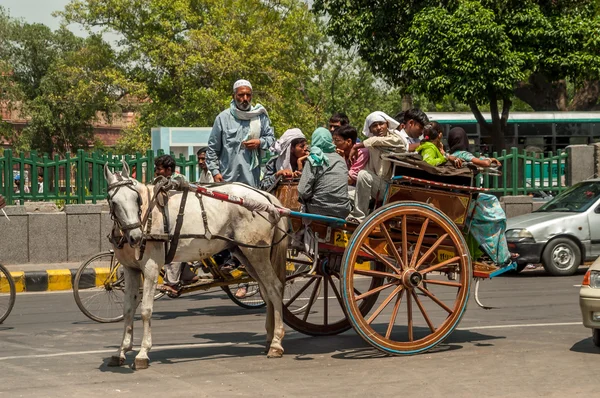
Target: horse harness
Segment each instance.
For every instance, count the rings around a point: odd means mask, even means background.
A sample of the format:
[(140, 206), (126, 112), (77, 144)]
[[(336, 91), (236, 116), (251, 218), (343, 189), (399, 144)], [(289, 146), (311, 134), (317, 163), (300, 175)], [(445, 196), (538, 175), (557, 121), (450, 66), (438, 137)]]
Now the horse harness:
[[(204, 227), (205, 234), (180, 234), (183, 222), (183, 217), (189, 191), (186, 181), (178, 180), (168, 180), (163, 177), (156, 178), (152, 196), (148, 190), (148, 210), (142, 219), (142, 198), (138, 191), (133, 188), (135, 181), (130, 179), (125, 179), (118, 173), (114, 173), (117, 181), (109, 185), (107, 189), (107, 196), (111, 218), (122, 232), (140, 227), (143, 233), (138, 261), (142, 259), (145, 251), (146, 242), (151, 241), (164, 242), (165, 248), (165, 265), (172, 262), (177, 250), (179, 240), (194, 238), (210, 240), (214, 238), (226, 241), (242, 247), (255, 248), (270, 248), (284, 239), (287, 234), (286, 230), (280, 240), (269, 245), (251, 245), (238, 242), (229, 237), (211, 233), (209, 227), (202, 194), (197, 194), (201, 210), (201, 215)], [(133, 190), (137, 195), (137, 201), (139, 209), (139, 221), (131, 224), (122, 225), (115, 215), (112, 206), (112, 199), (119, 190), (124, 187)], [(168, 208), (168, 191), (174, 188), (182, 191), (182, 196), (173, 233), (169, 231), (170, 222)], [(162, 209), (163, 221), (163, 234), (155, 234), (151, 233), (153, 218), (153, 210), (156, 205)], [(112, 232), (108, 237), (110, 242), (118, 248), (122, 248), (126, 242), (123, 234), (118, 241)], [(260, 193), (270, 201), (269, 197), (262, 192), (255, 190)], [(212, 186), (216, 184), (204, 184)]]

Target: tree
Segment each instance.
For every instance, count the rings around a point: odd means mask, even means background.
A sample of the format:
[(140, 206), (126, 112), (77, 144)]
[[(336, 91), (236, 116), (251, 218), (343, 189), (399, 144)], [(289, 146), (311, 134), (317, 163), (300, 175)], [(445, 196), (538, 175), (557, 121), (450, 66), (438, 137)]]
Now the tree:
[[(600, 25), (595, 1), (578, 0), (571, 2), (556, 0), (541, 1), (495, 0), (436, 0), (412, 1), (382, 0), (377, 2), (377, 7), (367, 0), (315, 0), (315, 10), (329, 15), (328, 31), (338, 43), (347, 48), (357, 48), (360, 56), (379, 74), (392, 84), (405, 85), (409, 91), (423, 94), (436, 101), (447, 95), (468, 104), (481, 126), (491, 134), (496, 149), (504, 148), (504, 132), (516, 87), (536, 74), (545, 76), (548, 81), (556, 81), (560, 78), (577, 82), (592, 81), (600, 76)], [(493, 122), (487, 123), (481, 115), (481, 105), (489, 105)]]
[(80, 23), (87, 28), (116, 33), (119, 37), (118, 52), (130, 80), (144, 85), (148, 97), (141, 109), (140, 124), (147, 135), (154, 126), (211, 126), (217, 114), (230, 105), (233, 82), (240, 78), (246, 78), (252, 82), (254, 89), (254, 101), (266, 105), (277, 134), (294, 125), (310, 131), (315, 122), (314, 109), (301, 97), (300, 90), (313, 76), (313, 50), (319, 44), (322, 37), (314, 16), (303, 1), (295, 0), (264, 1), (256, 0), (107, 0), (102, 2), (92, 1), (71, 1), (62, 15), (67, 23)]
[(63, 154), (81, 148), (86, 148), (94, 141), (92, 123), (100, 117), (110, 120), (112, 112), (118, 112), (127, 100), (126, 95), (136, 93), (138, 88), (127, 81), (118, 67), (114, 50), (97, 35), (81, 38), (64, 28), (53, 32), (47, 26), (40, 24), (29, 24), (10, 19), (0, 12), (0, 16), (4, 15), (5, 29), (0, 29), (5, 73), (3, 77), (12, 92), (5, 92), (5, 102), (12, 104), (17, 104), (23, 116), (29, 120), (21, 134), (11, 137), (16, 148), (24, 150), (34, 149), (49, 153), (57, 152)]

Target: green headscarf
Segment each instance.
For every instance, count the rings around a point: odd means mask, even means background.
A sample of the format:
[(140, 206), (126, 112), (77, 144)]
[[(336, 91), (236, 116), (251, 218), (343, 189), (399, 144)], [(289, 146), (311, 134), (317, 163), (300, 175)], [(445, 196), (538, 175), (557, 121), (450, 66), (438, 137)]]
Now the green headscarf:
[(323, 166), (321, 165), (329, 166), (329, 158), (324, 154), (329, 153), (333, 153), (337, 150), (333, 142), (331, 132), (322, 127), (318, 127), (313, 133), (311, 137), (311, 144), (310, 153), (308, 160), (312, 166)]

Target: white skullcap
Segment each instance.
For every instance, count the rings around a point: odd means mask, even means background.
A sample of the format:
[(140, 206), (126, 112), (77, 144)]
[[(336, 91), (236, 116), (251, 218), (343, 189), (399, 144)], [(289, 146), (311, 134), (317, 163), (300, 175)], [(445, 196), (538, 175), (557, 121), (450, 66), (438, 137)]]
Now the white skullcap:
[(252, 90), (252, 86), (249, 81), (244, 79), (239, 79), (241, 80), (238, 80), (234, 83), (233, 88), (234, 91), (238, 88), (243, 86), (248, 87)]

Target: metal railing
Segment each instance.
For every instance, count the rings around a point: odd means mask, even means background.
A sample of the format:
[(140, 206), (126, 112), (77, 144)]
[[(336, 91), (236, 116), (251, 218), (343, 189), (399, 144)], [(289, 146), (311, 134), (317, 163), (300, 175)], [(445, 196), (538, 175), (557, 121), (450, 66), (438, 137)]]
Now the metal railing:
[[(61, 158), (57, 155), (50, 157), (46, 155), (40, 156), (35, 152), (31, 152), (27, 158), (23, 153), (14, 156), (12, 150), (9, 149), (0, 154), (0, 194), (4, 195), (9, 204), (31, 201), (64, 201), (65, 204), (92, 203), (105, 199), (107, 185), (102, 170), (107, 162), (112, 171), (122, 169), (121, 159), (125, 159), (130, 167), (133, 176), (140, 182), (147, 183), (152, 181), (154, 174), (154, 159), (163, 152), (156, 154), (151, 150), (133, 155), (115, 155), (98, 151), (89, 153), (79, 149), (76, 154)], [(503, 162), (502, 177), (483, 176), (478, 178), (479, 186), (490, 188), (495, 195), (521, 195), (534, 194), (541, 191), (548, 193), (558, 193), (566, 188), (565, 166), (567, 161), (567, 153), (559, 151), (556, 155), (548, 155), (529, 153), (513, 148), (509, 151), (502, 151), (499, 156), (496, 152), (492, 156)], [(198, 173), (196, 156), (180, 156), (175, 158), (178, 171), (192, 181), (196, 181)], [(37, 180), (41, 175), (44, 187), (39, 191)], [(17, 174), (21, 177), (17, 186), (14, 182), (14, 178)]]
[[(148, 183), (152, 181), (154, 174), (154, 158), (164, 153), (159, 150), (157, 155), (151, 150), (133, 155), (115, 155), (98, 151), (88, 153), (80, 149), (75, 155), (68, 154), (63, 159), (58, 156), (50, 157), (46, 155), (40, 156), (34, 151), (27, 157), (22, 153), (14, 157), (12, 150), (7, 149), (0, 156), (0, 193), (5, 196), (8, 204), (18, 203), (22, 204), (26, 201), (63, 201), (67, 204), (95, 203), (106, 198), (107, 183), (104, 177), (104, 166), (107, 162), (112, 171), (122, 169), (122, 158), (130, 165), (131, 175), (141, 182)], [(192, 181), (196, 181), (197, 171), (197, 161), (196, 156), (185, 157), (181, 155), (175, 158), (178, 171)], [(14, 183), (16, 174), (20, 177), (18, 184)], [(40, 176), (42, 181), (41, 190), (38, 181)]]
[(493, 193), (501, 196), (512, 195), (528, 195), (540, 192), (556, 194), (566, 189), (566, 164), (568, 160), (567, 152), (559, 150), (555, 156), (552, 152), (545, 154), (521, 151), (517, 148), (512, 148), (508, 151), (504, 150), (499, 154), (495, 152), (491, 155), (502, 163), (502, 176), (497, 177), (485, 176), (479, 178), (479, 186), (489, 188)]

